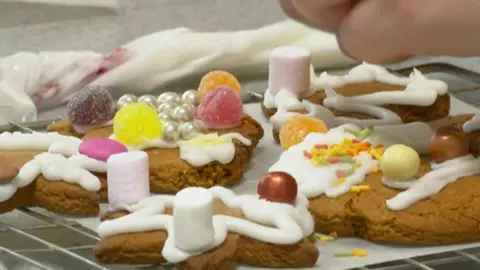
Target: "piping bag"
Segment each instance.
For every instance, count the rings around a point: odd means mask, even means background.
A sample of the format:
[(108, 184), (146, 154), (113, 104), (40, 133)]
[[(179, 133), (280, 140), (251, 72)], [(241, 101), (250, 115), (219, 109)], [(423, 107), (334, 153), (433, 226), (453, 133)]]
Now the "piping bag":
[(120, 47), (107, 55), (89, 51), (48, 51), (36, 53), (22, 52), (0, 59), (0, 125), (12, 121), (35, 121), (38, 113), (63, 105), (77, 91), (88, 85), (98, 85), (107, 87), (115, 97), (125, 93), (142, 94), (152, 92), (169, 83), (191, 76), (200, 75), (209, 71), (219, 69), (226, 70), (238, 76), (261, 76), (267, 74), (269, 51), (280, 46), (299, 46), (312, 51), (312, 65), (318, 69), (340, 68), (352, 65), (356, 62), (344, 55), (340, 50), (334, 35), (313, 29), (291, 20), (285, 20), (258, 29), (229, 32), (197, 32), (187, 28), (182, 28), (160, 31), (137, 39)]

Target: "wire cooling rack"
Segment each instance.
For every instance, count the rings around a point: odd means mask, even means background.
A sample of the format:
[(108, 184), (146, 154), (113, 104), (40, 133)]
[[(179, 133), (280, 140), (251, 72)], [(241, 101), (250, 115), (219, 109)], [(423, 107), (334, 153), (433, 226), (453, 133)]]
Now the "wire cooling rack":
[[(171, 269), (170, 265), (150, 266), (104, 265), (97, 263), (93, 255), (93, 248), (100, 239), (95, 232), (85, 228), (73, 221), (68, 221), (61, 217), (39, 208), (21, 208), (12, 212), (0, 215), (0, 270), (112, 270), (135, 269), (147, 270), (162, 269)], [(454, 269), (471, 270), (480, 270), (480, 247), (457, 251), (447, 252), (372, 265), (351, 269), (355, 270), (450, 270)], [(0, 126), (0, 132), (7, 131), (14, 131), (31, 132), (35, 130), (42, 130), (53, 121), (43, 121), (21, 124), (12, 122), (8, 125)]]

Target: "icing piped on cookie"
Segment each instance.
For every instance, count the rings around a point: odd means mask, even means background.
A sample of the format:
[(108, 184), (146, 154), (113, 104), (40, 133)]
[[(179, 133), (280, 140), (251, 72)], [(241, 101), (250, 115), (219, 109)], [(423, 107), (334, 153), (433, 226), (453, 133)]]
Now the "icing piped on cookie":
[(203, 166), (209, 163), (216, 161), (223, 164), (229, 164), (235, 157), (235, 146), (232, 139), (236, 139), (245, 145), (250, 145), (251, 141), (237, 133), (231, 133), (220, 135), (214, 133), (210, 134), (200, 135), (191, 140), (178, 142), (181, 159), (186, 161), (193, 166)]
[(45, 133), (37, 132), (32, 133), (10, 132), (4, 132), (0, 134), (0, 150), (6, 151), (11, 150), (19, 151), (22, 150), (33, 150), (47, 151), (52, 144), (57, 143), (61, 143), (64, 145), (78, 145), (81, 143), (81, 139), (74, 137), (61, 135), (56, 132)]
[[(394, 112), (380, 106), (391, 104), (418, 106), (429, 106), (433, 104), (439, 95), (446, 95), (448, 88), (447, 84), (441, 81), (428, 79), (419, 70), (414, 70), (409, 77), (402, 77), (392, 74), (384, 67), (363, 63), (349, 71), (346, 75), (340, 76), (331, 75), (325, 72), (317, 78), (312, 67), (310, 71), (310, 90), (299, 94), (298, 89), (289, 89), (287, 85), (283, 89), (266, 90), (263, 103), (266, 108), (276, 108), (279, 115), (275, 115), (269, 120), (274, 121), (285, 119), (290, 115), (289, 111), (296, 111), (309, 108), (298, 99), (305, 97), (305, 93), (313, 94), (317, 91), (325, 91), (327, 96), (324, 100), (323, 105), (317, 105), (317, 117), (326, 122), (331, 122), (332, 127), (347, 123), (351, 123), (365, 127), (369, 125), (389, 125), (402, 123), (401, 118)], [(339, 95), (333, 89), (351, 84), (370, 83), (374, 82), (403, 86), (406, 88), (395, 91), (381, 91), (369, 94), (347, 97)], [(373, 119), (358, 119), (347, 117), (336, 117), (330, 109), (370, 115)], [(269, 85), (277, 85), (274, 81), (283, 79), (276, 76), (271, 76)], [(276, 61), (271, 61), (270, 68), (275, 70)], [(299, 55), (294, 62), (304, 62)], [(276, 123), (274, 127), (281, 124)]]
[(432, 171), (431, 171), (420, 178), (412, 184), (406, 187), (407, 189), (387, 201), (387, 207), (392, 210), (404, 210), (414, 203), (433, 195), (437, 194), (439, 192), (447, 185), (453, 183), (463, 177), (471, 176), (480, 173), (480, 158), (476, 158), (471, 155), (464, 156), (449, 160), (439, 164), (431, 164)]
[(480, 115), (475, 115), (473, 118), (464, 123), (463, 127), (463, 131), (466, 133), (470, 133), (476, 131), (480, 129)]
[[(114, 235), (137, 232), (157, 230), (167, 230), (168, 234), (162, 253), (166, 260), (173, 263), (179, 262), (218, 246), (225, 241), (228, 232), (235, 233), (265, 242), (275, 244), (293, 244), (312, 234), (314, 229), (314, 219), (308, 211), (308, 200), (302, 195), (298, 196), (295, 205), (274, 203), (259, 199), (257, 195), (247, 195), (237, 196), (231, 191), (222, 187), (213, 187), (193, 196), (189, 196), (192, 201), (177, 201), (175, 195), (162, 195), (154, 196), (144, 199), (128, 208), (131, 214), (120, 218), (102, 222), (97, 229), (99, 235), (103, 238)], [(221, 200), (227, 207), (241, 210), (246, 219), (237, 218), (225, 215), (210, 215), (208, 195), (203, 192), (207, 190), (214, 199)], [(181, 215), (187, 213), (189, 207), (193, 207), (195, 198), (202, 195), (202, 202), (196, 205), (203, 208), (195, 213), (202, 222), (200, 228), (196, 224), (185, 222)], [(167, 207), (180, 211), (180, 215), (175, 217), (163, 213)], [(193, 241), (201, 235), (203, 241)], [(174, 238), (180, 233), (184, 236), (179, 239)], [(183, 204), (176, 207), (176, 203)], [(174, 224), (178, 221), (183, 223)]]
[[(77, 184), (86, 190), (91, 191), (98, 191), (100, 188), (100, 182), (98, 178), (89, 171), (96, 166), (94, 165), (80, 162), (77, 160), (68, 159), (62, 155), (45, 152), (34, 157), (34, 159), (24, 164), (15, 178), (7, 184), (0, 185), (0, 202), (6, 201), (12, 197), (18, 189), (26, 186), (33, 182), (38, 175), (42, 174), (47, 180), (54, 181), (63, 181), (74, 184)], [(90, 165), (85, 168), (81, 165)]]
[(384, 147), (399, 143), (410, 146), (420, 153), (428, 153), (428, 144), (433, 132), (427, 124), (418, 122), (404, 125), (376, 127), (374, 132), (363, 138), (361, 129), (355, 125), (347, 124), (330, 130), (326, 133), (312, 133), (307, 136), (304, 141), (291, 147), (281, 155), (278, 161), (270, 167), (268, 171), (284, 171), (293, 176), (297, 181), (300, 192), (309, 198), (313, 198), (324, 194), (329, 197), (336, 197), (349, 191), (355, 185), (362, 183), (367, 174), (378, 171), (379, 161)]
[(106, 172), (106, 164), (78, 153), (78, 147), (82, 141), (78, 138), (61, 135), (57, 133), (11, 133), (5, 132), (0, 135), (0, 150), (7, 151), (36, 151), (34, 150), (47, 151), (37, 155), (31, 160), (24, 164), (15, 178), (7, 184), (0, 185), (0, 202), (4, 202), (12, 197), (18, 189), (26, 186), (33, 182), (41, 173), (46, 180), (54, 181), (58, 181), (62, 180), (73, 184), (77, 184), (89, 191), (96, 191), (100, 189), (100, 180), (90, 172)]
[[(186, 161), (193, 166), (203, 166), (215, 161), (225, 164), (230, 163), (235, 157), (235, 147), (233, 139), (240, 141), (244, 145), (250, 145), (251, 141), (238, 133), (228, 133), (220, 136), (214, 132), (209, 134), (197, 134), (192, 140), (178, 140), (175, 142), (168, 142), (160, 138), (146, 141), (144, 144), (136, 147), (127, 147), (129, 151), (142, 150), (152, 148), (179, 148), (180, 156), (181, 159)], [(109, 139), (115, 140), (115, 136), (113, 135), (109, 137)]]

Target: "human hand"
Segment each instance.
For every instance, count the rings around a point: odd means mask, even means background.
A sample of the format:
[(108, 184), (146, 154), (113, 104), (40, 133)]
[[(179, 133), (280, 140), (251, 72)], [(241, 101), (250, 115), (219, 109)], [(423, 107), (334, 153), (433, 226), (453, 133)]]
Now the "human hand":
[(457, 1), (445, 0), (306, 0), (279, 0), (284, 12), (294, 19), (310, 26), (325, 30), (336, 34), (340, 46), (345, 53), (356, 59), (379, 64), (395, 62), (414, 56), (437, 56), (444, 55), (461, 57), (480, 56), (480, 36), (478, 32), (480, 25), (480, 1), (472, 0), (463, 0)]

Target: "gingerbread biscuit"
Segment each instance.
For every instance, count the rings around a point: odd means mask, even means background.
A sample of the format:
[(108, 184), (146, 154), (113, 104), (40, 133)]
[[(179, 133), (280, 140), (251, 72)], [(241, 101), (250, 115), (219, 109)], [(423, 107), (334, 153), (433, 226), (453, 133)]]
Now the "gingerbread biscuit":
[[(150, 180), (152, 192), (176, 192), (186, 187), (193, 186), (205, 187), (206, 188), (217, 185), (226, 186), (233, 185), (240, 182), (252, 156), (256, 145), (263, 136), (263, 129), (259, 123), (248, 115), (244, 116), (241, 126), (227, 129), (217, 130), (203, 130), (202, 133), (206, 134), (214, 132), (220, 135), (225, 134), (237, 133), (242, 135), (251, 141), (251, 144), (247, 145), (237, 140), (233, 141), (235, 149), (235, 156), (231, 162), (224, 164), (217, 162), (212, 162), (203, 166), (194, 166), (185, 161), (180, 159), (178, 148), (152, 148), (144, 150), (148, 153), (150, 162)], [(113, 132), (112, 127), (106, 127), (94, 130), (86, 134), (81, 138), (85, 140), (93, 138), (108, 138)], [(68, 121), (60, 120), (49, 127), (50, 132), (55, 129), (64, 134), (75, 134), (69, 132), (73, 129)], [(107, 185), (107, 178), (105, 173), (96, 173), (102, 184), (99, 193), (101, 199), (106, 200), (108, 196)]]
[[(234, 269), (235, 264), (240, 263), (259, 267), (280, 268), (290, 268), (313, 267), (317, 261), (319, 253), (310, 236), (313, 230), (313, 220), (306, 207), (307, 202), (305, 198), (298, 198), (294, 206), (260, 200), (256, 195), (237, 197), (229, 190), (219, 187), (209, 189), (197, 188), (188, 188), (181, 191), (175, 196), (158, 196), (148, 197), (129, 207), (132, 212), (120, 211), (107, 213), (98, 229), (99, 234), (103, 238), (94, 249), (95, 257), (102, 263), (147, 264), (170, 262), (177, 265), (182, 269)], [(185, 218), (195, 215), (196, 225), (189, 224)], [(297, 226), (282, 227), (283, 222), (295, 222)], [(151, 222), (156, 219), (155, 225), (143, 227), (144, 222)], [(263, 225), (254, 220), (257, 214), (262, 219)], [(290, 208), (297, 214), (288, 214)]]
[(87, 216), (96, 216), (99, 211), (99, 197), (96, 192), (100, 189), (100, 180), (89, 171), (88, 162), (96, 162), (85, 157), (74, 154), (70, 155), (63, 155), (78, 146), (81, 141), (77, 138), (64, 136), (53, 133), (40, 133), (26, 134), (5, 132), (0, 135), (0, 168), (4, 167), (12, 172), (18, 172), (8, 181), (4, 181), (0, 186), (0, 213), (4, 213), (20, 207), (39, 206), (54, 212), (63, 214)]
[(270, 58), (269, 86), (265, 93), (262, 108), (263, 113), (269, 118), (274, 127), (273, 137), (278, 141), (278, 133), (283, 123), (292, 115), (299, 113), (308, 115), (323, 120), (330, 128), (347, 123), (351, 123), (361, 126), (407, 123), (419, 121), (425, 122), (441, 119), (447, 117), (450, 109), (450, 99), (447, 93), (448, 87), (444, 82), (426, 79), (419, 71), (415, 71), (408, 77), (400, 77), (379, 66), (364, 63), (351, 69), (346, 75), (340, 76), (331, 75), (325, 72), (318, 77), (310, 68), (310, 53), (302, 48), (282, 47), (272, 50)]
[[(309, 210), (315, 218), (317, 232), (328, 233), (334, 232), (341, 236), (357, 236), (371, 241), (397, 244), (420, 245), (438, 245), (471, 242), (480, 240), (480, 228), (478, 218), (480, 214), (480, 192), (478, 192), (480, 176), (480, 159), (476, 158), (479, 146), (467, 143), (477, 141), (480, 122), (470, 115), (449, 117), (444, 121), (437, 121), (431, 124), (417, 123), (386, 127), (377, 127), (365, 137), (357, 137), (361, 129), (353, 125), (344, 125), (330, 130), (325, 134), (311, 134), (301, 143), (288, 149), (269, 171), (283, 171), (289, 173), (299, 181), (299, 191), (309, 197)], [(334, 167), (341, 163), (344, 167)], [(316, 179), (308, 179), (314, 174)], [(348, 163), (354, 165), (350, 170)]]
[[(79, 137), (87, 143), (93, 139), (103, 138), (103, 142), (88, 147), (89, 151), (81, 153), (91, 157), (90, 151), (98, 154), (105, 147), (103, 143), (111, 144), (107, 139), (116, 140), (131, 150), (143, 150), (148, 154), (150, 175), (150, 188), (152, 192), (177, 192), (183, 188), (192, 186), (205, 187), (233, 185), (240, 182), (256, 147), (264, 132), (262, 126), (250, 116), (244, 113), (242, 101), (234, 84), (231, 88), (226, 85), (236, 80), (232, 75), (222, 72), (221, 77), (224, 81), (219, 85), (215, 85), (217, 73), (213, 72), (206, 75), (199, 90), (188, 90), (180, 96), (171, 92), (162, 93), (158, 98), (148, 95), (137, 98), (131, 95), (123, 96), (118, 102), (118, 110), (112, 114), (111, 105), (96, 106), (88, 95), (93, 96), (97, 99), (101, 96), (109, 95), (107, 91), (96, 92), (98, 88), (88, 88), (70, 101), (68, 108), (77, 111), (68, 113), (70, 119), (55, 121), (46, 130)], [(101, 180), (100, 198), (104, 200), (108, 198), (107, 178), (105, 173), (96, 174)], [(100, 99), (112, 102), (111, 97), (103, 97)], [(106, 163), (105, 157), (102, 162)]]

